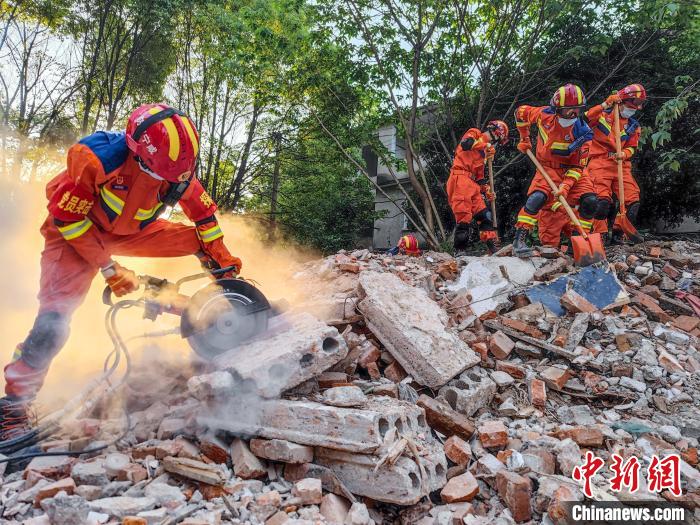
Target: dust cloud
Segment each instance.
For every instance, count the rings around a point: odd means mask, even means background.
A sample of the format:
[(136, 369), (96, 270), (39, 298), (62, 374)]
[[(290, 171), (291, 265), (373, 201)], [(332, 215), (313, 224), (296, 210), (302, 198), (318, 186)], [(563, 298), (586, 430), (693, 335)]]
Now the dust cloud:
[[(0, 358), (2, 366), (9, 361), (16, 345), (24, 339), (32, 325), (38, 307), (39, 265), (43, 241), (39, 229), (46, 216), (45, 180), (38, 182), (9, 182), (0, 180), (0, 221), (3, 231), (0, 247), (0, 330), (2, 344)], [(101, 373), (104, 361), (113, 346), (104, 328), (104, 317), (107, 307), (102, 304), (101, 296), (105, 283), (99, 274), (94, 280), (86, 300), (73, 316), (70, 338), (53, 362), (38, 400), (40, 408), (50, 410), (59, 407)], [(290, 279), (302, 263), (316, 257), (315, 253), (281, 242), (268, 242), (262, 225), (246, 217), (222, 213), (219, 217), (227, 245), (231, 252), (243, 260), (242, 276), (253, 280), (270, 300), (303, 296), (303, 290), (299, 290)], [(186, 342), (175, 334), (155, 339), (136, 339), (129, 344), (137, 367), (149, 367), (164, 359), (187, 366), (192, 355)], [(197, 259), (192, 256), (180, 258), (148, 259), (115, 257), (121, 264), (137, 272), (174, 280), (189, 274), (202, 272)], [(179, 318), (166, 314), (159, 317), (155, 323), (141, 318), (140, 308), (120, 313), (119, 327), (124, 338), (179, 326)], [(186, 285), (181, 292), (191, 294), (210, 281), (204, 279)], [(156, 376), (163, 375), (162, 370), (154, 369)], [(140, 297), (136, 291), (132, 298)], [(4, 377), (0, 385), (4, 390)]]

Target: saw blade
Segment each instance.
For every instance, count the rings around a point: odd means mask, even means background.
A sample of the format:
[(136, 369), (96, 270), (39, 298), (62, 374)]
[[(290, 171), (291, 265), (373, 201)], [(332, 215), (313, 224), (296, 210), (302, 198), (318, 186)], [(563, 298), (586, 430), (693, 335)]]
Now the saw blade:
[(210, 360), (223, 353), (233, 349), (266, 329), (270, 310), (269, 302), (260, 291), (250, 284), (239, 279), (218, 281), (214, 284), (198, 292), (193, 296), (183, 317), (181, 325), (182, 333), (197, 354), (206, 359)]

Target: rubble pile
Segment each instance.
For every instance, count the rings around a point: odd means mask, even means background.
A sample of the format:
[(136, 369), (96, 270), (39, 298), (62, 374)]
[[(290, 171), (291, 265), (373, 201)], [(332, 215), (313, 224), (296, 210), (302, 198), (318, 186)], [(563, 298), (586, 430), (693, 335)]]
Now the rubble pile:
[[(405, 523), (417, 524), (564, 523), (567, 501), (584, 501), (583, 484), (571, 478), (589, 451), (610, 466), (614, 455), (639, 459), (645, 469), (651, 458), (679, 454), (682, 493), (638, 491), (610, 491), (610, 471), (602, 468), (592, 480), (592, 499), (628, 502), (658, 500), (679, 503), (700, 517), (700, 472), (697, 465), (700, 418), (700, 244), (652, 241), (631, 247), (616, 247), (609, 252), (609, 265), (576, 270), (571, 259), (549, 248), (530, 261), (509, 257), (459, 257), (429, 251), (421, 257), (389, 256), (362, 250), (308, 263), (295, 277), (305, 291), (293, 310), (271, 320), (269, 332), (208, 364), (187, 371), (161, 367), (157, 382), (146, 370), (133, 373), (122, 393), (130, 418), (130, 429), (122, 440), (91, 457), (36, 457), (22, 470), (5, 473), (0, 494), (3, 523), (71, 525), (81, 523), (209, 525), (247, 523), (271, 525)], [(94, 418), (73, 421), (41, 448), (51, 451), (73, 450), (118, 436), (124, 424), (119, 407), (105, 404)]]

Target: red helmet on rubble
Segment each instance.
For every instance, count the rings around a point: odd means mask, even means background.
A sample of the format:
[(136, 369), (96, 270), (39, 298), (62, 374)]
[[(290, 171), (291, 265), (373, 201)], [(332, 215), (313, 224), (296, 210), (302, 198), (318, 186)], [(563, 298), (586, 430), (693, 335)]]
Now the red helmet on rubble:
[(135, 110), (128, 119), (126, 130), (126, 138), (128, 147), (139, 159), (143, 166), (157, 175), (170, 182), (184, 181), (190, 179), (195, 169), (199, 146), (199, 136), (193, 123), (186, 114), (165, 104), (144, 104)]
[(408, 255), (412, 255), (417, 256), (421, 254), (421, 250), (419, 249), (418, 242), (415, 236), (411, 234), (407, 234), (409, 235), (402, 236), (399, 241), (398, 244), (399, 251)]
[(487, 123), (487, 129), (496, 140), (498, 140), (499, 144), (504, 145), (508, 143), (509, 129), (508, 125), (504, 121), (500, 120), (492, 120)]
[(632, 84), (625, 87), (617, 93), (620, 97), (623, 103), (624, 104), (637, 109), (641, 109), (646, 101), (647, 97), (645, 88), (640, 84)]
[(573, 108), (580, 108), (586, 106), (586, 99), (585, 95), (580, 87), (570, 83), (558, 88), (554, 93), (550, 101), (550, 106), (556, 109)]

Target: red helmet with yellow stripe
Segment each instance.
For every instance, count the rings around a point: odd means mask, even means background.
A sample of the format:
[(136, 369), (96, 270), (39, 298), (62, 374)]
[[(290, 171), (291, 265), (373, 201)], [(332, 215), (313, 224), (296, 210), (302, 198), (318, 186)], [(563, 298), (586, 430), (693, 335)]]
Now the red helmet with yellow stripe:
[(136, 109), (128, 119), (126, 130), (126, 138), (128, 147), (140, 160), (147, 169), (166, 180), (172, 182), (184, 181), (190, 179), (195, 169), (199, 146), (199, 136), (193, 123), (184, 113), (169, 106), (162, 104), (145, 104)]
[(421, 251), (418, 246), (418, 242), (415, 236), (411, 234), (406, 235), (401, 237), (398, 243), (398, 247), (400, 252), (408, 255), (412, 255), (417, 256), (421, 254)]
[(487, 130), (491, 132), (492, 136), (502, 145), (508, 144), (509, 127), (504, 121), (500, 120), (492, 120), (487, 123)]
[(586, 106), (586, 99), (585, 95), (580, 87), (574, 84), (569, 83), (557, 89), (550, 100), (550, 106), (556, 109), (575, 108), (580, 108)]
[(637, 109), (641, 109), (646, 101), (647, 96), (645, 88), (640, 84), (632, 84), (625, 87), (617, 93), (620, 97), (623, 103), (624, 104)]

